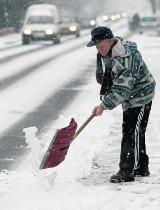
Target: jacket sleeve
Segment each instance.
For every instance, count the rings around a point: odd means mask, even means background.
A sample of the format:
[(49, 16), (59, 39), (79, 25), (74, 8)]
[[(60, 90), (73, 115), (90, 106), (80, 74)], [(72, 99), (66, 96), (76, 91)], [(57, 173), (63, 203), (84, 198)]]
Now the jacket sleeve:
[(127, 65), (128, 67), (127, 69), (125, 65), (122, 69), (122, 66), (118, 65), (117, 66), (121, 66), (119, 68), (117, 67), (117, 72), (121, 72), (116, 74), (118, 75), (114, 75), (113, 83), (110, 93), (103, 98), (102, 102), (102, 106), (106, 109), (112, 110), (113, 109), (119, 105), (122, 102), (129, 98), (130, 95), (135, 82), (137, 78), (141, 62), (140, 56), (134, 55), (133, 54), (132, 58), (123, 58), (126, 59), (124, 63), (126, 63), (126, 61), (132, 64), (131, 66)]

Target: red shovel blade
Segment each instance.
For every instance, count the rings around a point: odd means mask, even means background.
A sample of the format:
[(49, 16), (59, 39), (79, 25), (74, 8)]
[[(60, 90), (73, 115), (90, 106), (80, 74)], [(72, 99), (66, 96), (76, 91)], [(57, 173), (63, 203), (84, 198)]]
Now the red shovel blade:
[(64, 160), (69, 148), (72, 141), (77, 128), (77, 124), (75, 120), (72, 118), (70, 123), (69, 126), (68, 126), (57, 131), (52, 140), (44, 157), (40, 166), (40, 169), (43, 169), (55, 167), (61, 163)]

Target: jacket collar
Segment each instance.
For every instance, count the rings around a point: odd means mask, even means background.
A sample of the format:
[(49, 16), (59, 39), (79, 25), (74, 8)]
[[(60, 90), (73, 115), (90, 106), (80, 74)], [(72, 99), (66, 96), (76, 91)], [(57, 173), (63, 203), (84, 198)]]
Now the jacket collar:
[(112, 53), (112, 57), (121, 56), (122, 57), (126, 57), (130, 55), (130, 53), (126, 51), (126, 50), (123, 44), (120, 39), (116, 37), (117, 41), (118, 40), (114, 47), (113, 46)]

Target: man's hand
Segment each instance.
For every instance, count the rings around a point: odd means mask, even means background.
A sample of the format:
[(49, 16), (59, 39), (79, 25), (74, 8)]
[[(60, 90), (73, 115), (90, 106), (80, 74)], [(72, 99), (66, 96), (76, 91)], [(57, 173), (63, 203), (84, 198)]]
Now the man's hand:
[(93, 109), (92, 113), (96, 114), (94, 115), (97, 116), (102, 115), (102, 114), (104, 110), (104, 108), (101, 104), (97, 106)]

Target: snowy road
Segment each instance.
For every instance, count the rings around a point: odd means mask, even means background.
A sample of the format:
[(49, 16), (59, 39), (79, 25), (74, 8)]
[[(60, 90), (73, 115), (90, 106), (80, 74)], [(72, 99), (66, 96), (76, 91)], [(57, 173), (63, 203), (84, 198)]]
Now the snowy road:
[[(10, 49), (2, 47), (0, 55), (1, 74), (0, 75), (0, 112), (1, 116), (0, 123), (0, 158), (1, 162), (0, 166), (0, 170), (5, 169), (9, 169), (17, 167), (22, 158), (19, 157), (24, 157), (28, 151), (26, 145), (24, 137), (23, 128), (27, 127), (36, 126), (39, 130), (39, 136), (46, 132), (49, 129), (47, 124), (53, 123), (58, 117), (62, 110), (70, 104), (80, 91), (82, 86), (87, 84), (89, 78), (94, 75), (94, 64), (91, 65), (93, 59), (85, 59), (86, 55), (84, 49), (84, 47), (89, 39), (89, 31), (84, 31), (80, 38), (76, 39), (72, 37), (62, 37), (62, 43), (58, 45), (53, 45), (44, 42), (38, 44), (26, 46), (17, 47)], [(120, 30), (124, 23), (124, 22), (114, 27), (116, 30)], [(12, 36), (17, 36), (18, 41), (20, 38), (19, 34)]]
[[(120, 151), (121, 133), (121, 125), (122, 111), (120, 106), (112, 111), (107, 111), (100, 117), (95, 118), (86, 128), (72, 144), (64, 162), (57, 167), (50, 170), (42, 171), (37, 171), (37, 167), (33, 168), (34, 162), (30, 157), (26, 158), (14, 171), (6, 171), (0, 173), (0, 205), (2, 210), (68, 210), (72, 209), (77, 210), (104, 210), (108, 209), (121, 210), (158, 210), (160, 205), (160, 180), (159, 176), (160, 172), (160, 141), (159, 137), (160, 121), (160, 114), (159, 110), (160, 102), (160, 83), (159, 70), (160, 62), (159, 58), (160, 46), (160, 37), (154, 34), (135, 35), (129, 38), (136, 42), (148, 66), (156, 79), (157, 84), (155, 97), (147, 131), (147, 149), (150, 159), (150, 166), (151, 177), (136, 178), (135, 182), (127, 183), (113, 184), (109, 182), (110, 176), (118, 171), (118, 167)], [(14, 128), (22, 135), (22, 129), (25, 127), (35, 126), (39, 129), (38, 121), (43, 121), (43, 117), (47, 116), (49, 120), (42, 122), (47, 128), (40, 126), (40, 130), (45, 131), (42, 140), (49, 143), (56, 129), (68, 124), (71, 117), (75, 118), (79, 127), (90, 114), (94, 106), (99, 104), (99, 86), (95, 81), (94, 75), (95, 71), (95, 58), (96, 52), (95, 48), (87, 49), (85, 44), (91, 37), (88, 35), (77, 40), (71, 40), (61, 45), (49, 47), (32, 54), (24, 57), (18, 58), (18, 63), (13, 60), (2, 64), (1, 67), (9, 65), (15, 70), (9, 72), (1, 70), (3, 79), (22, 71), (22, 65), (28, 67), (35, 64), (38, 56), (43, 56), (39, 59), (47, 59), (47, 52), (49, 52), (49, 57), (53, 56), (57, 52), (63, 49), (66, 51), (73, 45), (82, 46), (74, 50), (60, 56), (34, 71), (18, 80), (0, 91), (0, 132), (2, 137), (6, 133), (14, 132)], [(65, 102), (58, 98), (55, 101), (52, 96), (60, 97), (59, 91), (65, 91), (72, 91), (73, 96), (78, 91), (77, 97), (68, 102), (63, 110)], [(127, 34), (127, 27), (123, 27), (115, 24), (112, 28), (115, 34), (121, 36)], [(5, 159), (6, 163), (15, 161), (13, 156)], [(68, 97), (68, 92), (66, 96), (62, 96), (62, 98)], [(44, 115), (39, 116), (42, 111)], [(47, 115), (45, 110), (49, 110)], [(8, 154), (8, 150), (3, 153)], [(0, 142), (3, 142), (4, 136)], [(45, 54), (41, 55), (44, 50)], [(56, 52), (52, 52), (55, 48)], [(7, 141), (7, 134), (5, 140)]]
[[(0, 143), (1, 148), (0, 155), (1, 162), (0, 169), (8, 169), (14, 162), (16, 163), (19, 158), (26, 150), (26, 145), (24, 140), (23, 127), (36, 126), (43, 132), (47, 128), (47, 124), (56, 120), (60, 111), (66, 107), (70, 101), (74, 99), (79, 90), (72, 90), (73, 86), (81, 85), (87, 83), (87, 78), (82, 77), (83, 71), (90, 71), (86, 69), (85, 62), (82, 67), (82, 71), (78, 73), (73, 81), (68, 83), (68, 79), (73, 77), (75, 66), (80, 64), (72, 61), (72, 54), (79, 50), (84, 45), (82, 44), (84, 36), (77, 40), (70, 40), (67, 44), (66, 40), (63, 45), (40, 47), (32, 45), (19, 48), (15, 48), (13, 52), (11, 50), (2, 52), (0, 58), (3, 64), (1, 64), (0, 89), (1, 90), (0, 95), (1, 128), (0, 130), (1, 134)], [(65, 71), (65, 76), (61, 79), (63, 73), (60, 71)], [(63, 59), (63, 65), (58, 59)], [(64, 66), (70, 66), (69, 68), (64, 68)], [(9, 154), (5, 152), (9, 150)], [(81, 58), (83, 60), (83, 53)]]

